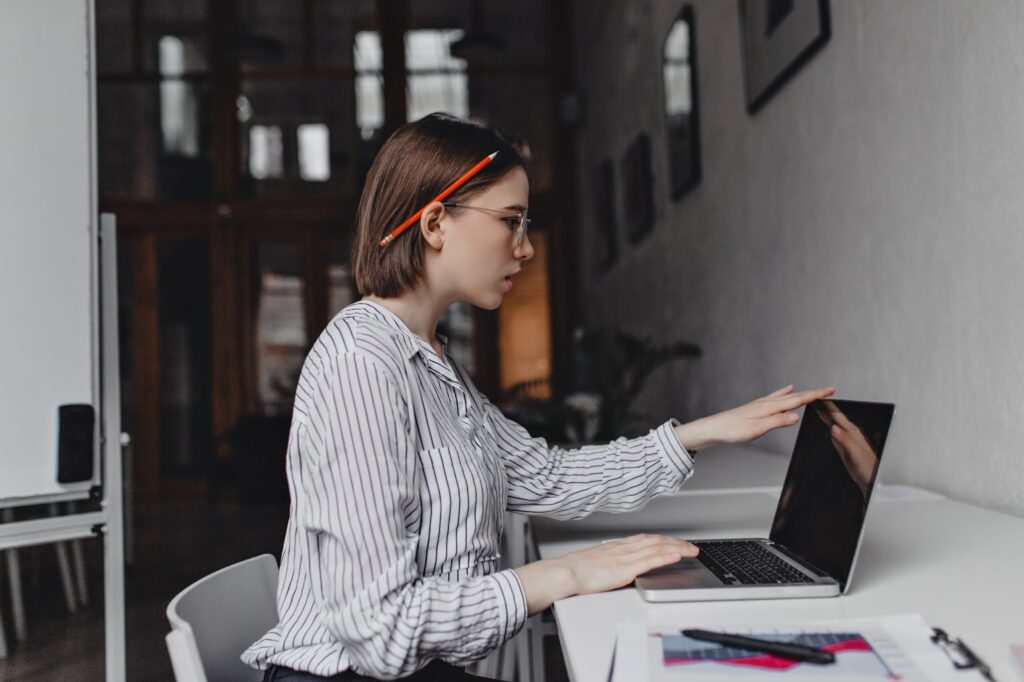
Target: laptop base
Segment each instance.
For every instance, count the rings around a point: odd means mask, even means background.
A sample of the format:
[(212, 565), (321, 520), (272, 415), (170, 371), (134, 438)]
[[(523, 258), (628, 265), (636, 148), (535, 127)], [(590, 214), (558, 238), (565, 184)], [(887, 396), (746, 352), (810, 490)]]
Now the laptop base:
[(638, 576), (635, 580), (635, 585), (642, 598), (651, 602), (681, 602), (828, 597), (838, 596), (842, 590), (838, 582), (798, 564), (766, 540), (757, 537), (704, 541), (691, 541), (702, 546), (715, 543), (755, 543), (802, 575), (806, 582), (742, 584), (724, 582), (697, 558), (688, 558)]

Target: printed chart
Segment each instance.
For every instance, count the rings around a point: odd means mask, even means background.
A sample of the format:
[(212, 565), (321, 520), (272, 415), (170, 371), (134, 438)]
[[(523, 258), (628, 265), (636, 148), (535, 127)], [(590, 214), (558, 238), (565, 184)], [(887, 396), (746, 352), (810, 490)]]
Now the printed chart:
[(880, 679), (899, 680), (900, 676), (893, 672), (861, 633), (803, 632), (750, 632), (749, 636), (772, 641), (800, 644), (830, 651), (836, 655), (836, 663), (828, 665), (804, 663), (772, 655), (695, 640), (681, 634), (653, 633), (649, 635), (660, 643), (662, 654), (662, 663), (665, 667), (688, 666), (707, 675), (721, 672), (733, 677), (745, 670), (753, 674), (762, 674), (766, 672), (786, 673), (791, 676), (836, 677), (862, 676)]

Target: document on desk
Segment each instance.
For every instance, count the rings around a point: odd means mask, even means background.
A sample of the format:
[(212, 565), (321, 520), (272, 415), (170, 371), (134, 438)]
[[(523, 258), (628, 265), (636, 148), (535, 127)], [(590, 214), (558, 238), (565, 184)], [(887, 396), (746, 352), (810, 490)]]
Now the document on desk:
[[(623, 622), (619, 626), (611, 682), (662, 682), (694, 680), (767, 679), (797, 678), (818, 680), (835, 679), (847, 682), (877, 680), (899, 680), (903, 682), (949, 681), (970, 682), (984, 679), (974, 671), (957, 671), (945, 651), (931, 642), (932, 630), (918, 613), (872, 618), (753, 626), (731, 625), (715, 626), (699, 623), (674, 624), (670, 626)], [(797, 643), (828, 650), (835, 654), (835, 663), (825, 665), (800, 662), (775, 656), (691, 639), (680, 633), (686, 628), (702, 628), (763, 639)]]

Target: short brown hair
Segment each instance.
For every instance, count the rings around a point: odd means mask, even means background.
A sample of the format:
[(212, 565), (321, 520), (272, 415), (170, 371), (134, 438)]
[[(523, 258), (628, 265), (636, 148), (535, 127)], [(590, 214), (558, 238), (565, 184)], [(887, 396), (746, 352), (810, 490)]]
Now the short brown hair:
[(355, 237), (351, 254), (356, 287), (362, 295), (396, 297), (416, 285), (423, 275), (424, 245), (420, 232), (414, 224), (384, 249), (378, 243), (393, 229), (429, 202), (455, 180), (488, 154), (498, 151), (496, 158), (445, 200), (457, 202), (491, 185), (516, 166), (526, 169), (522, 140), (506, 133), (446, 114), (434, 113), (401, 127), (392, 134), (379, 151), (368, 173), (357, 211)]

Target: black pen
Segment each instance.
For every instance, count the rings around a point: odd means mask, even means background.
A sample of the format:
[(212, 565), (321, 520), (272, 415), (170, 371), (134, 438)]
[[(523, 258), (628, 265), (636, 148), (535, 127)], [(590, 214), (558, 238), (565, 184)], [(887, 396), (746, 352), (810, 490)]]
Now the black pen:
[(835, 657), (832, 652), (804, 645), (782, 642), (771, 641), (730, 634), (714, 632), (698, 629), (689, 629), (680, 631), (683, 635), (696, 640), (705, 641), (732, 647), (767, 653), (793, 660), (818, 664), (829, 664), (835, 662)]

